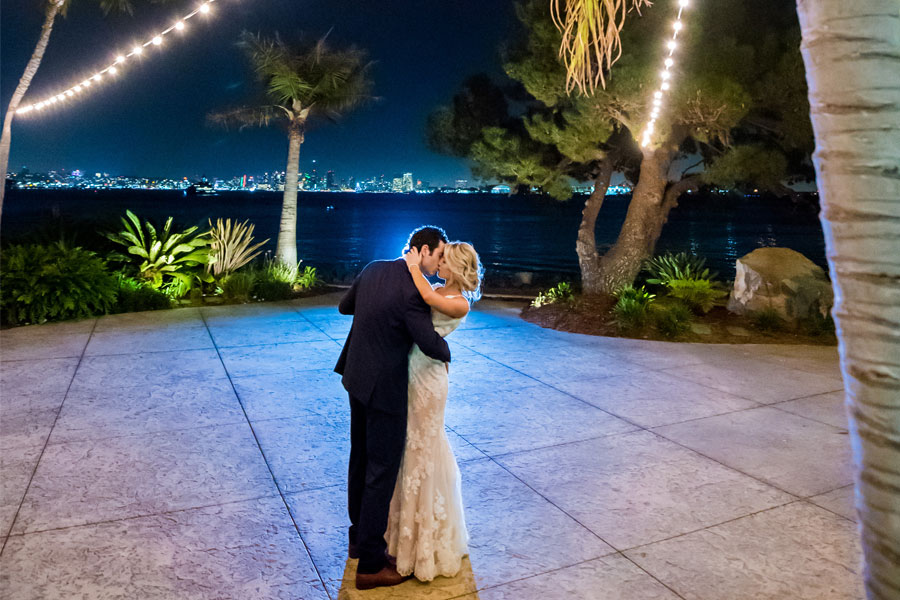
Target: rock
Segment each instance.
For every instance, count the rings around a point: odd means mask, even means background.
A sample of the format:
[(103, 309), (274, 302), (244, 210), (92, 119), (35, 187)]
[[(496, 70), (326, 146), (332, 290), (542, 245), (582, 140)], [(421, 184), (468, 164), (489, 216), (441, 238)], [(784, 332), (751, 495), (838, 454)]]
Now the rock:
[(712, 335), (712, 329), (709, 324), (697, 323), (690, 323), (690, 330), (694, 333), (700, 335)]
[(740, 337), (747, 337), (751, 336), (751, 332), (742, 327), (738, 326), (726, 326), (726, 330), (730, 335)]
[(788, 322), (794, 323), (817, 312), (826, 317), (833, 303), (833, 291), (825, 271), (800, 253), (786, 248), (759, 248), (737, 260), (734, 286), (728, 301), (728, 310), (738, 314), (745, 314), (767, 309), (773, 309)]

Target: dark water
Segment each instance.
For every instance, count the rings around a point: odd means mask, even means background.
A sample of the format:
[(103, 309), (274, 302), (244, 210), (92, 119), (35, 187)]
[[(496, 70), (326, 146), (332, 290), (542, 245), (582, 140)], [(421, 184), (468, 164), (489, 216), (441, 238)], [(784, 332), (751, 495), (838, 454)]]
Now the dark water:
[[(513, 198), (489, 194), (443, 194), (429, 195), (326, 193), (301, 193), (298, 223), (299, 254), (306, 264), (316, 266), (327, 279), (348, 280), (370, 260), (398, 256), (411, 229), (426, 223), (443, 226), (451, 239), (471, 241), (479, 252), (489, 274), (501, 279), (519, 271), (535, 272), (535, 283), (571, 279), (579, 272), (574, 247), (582, 205), (578, 199), (563, 203), (538, 197)], [(227, 192), (208, 197), (185, 197), (181, 192), (128, 190), (98, 191), (55, 190), (9, 190), (4, 206), (2, 236), (5, 243), (59, 221), (69, 231), (115, 226), (127, 208), (143, 219), (162, 222), (167, 216), (174, 215), (176, 227), (205, 224), (208, 218), (229, 217), (254, 222), (258, 239), (272, 238), (266, 248), (274, 251), (280, 215), (281, 194), (272, 192)], [(710, 266), (726, 278), (733, 275), (735, 259), (761, 246), (784, 246), (798, 251), (825, 267), (823, 233), (814, 209), (797, 207), (784, 200), (714, 196), (709, 198), (686, 197), (672, 213), (659, 242), (658, 250), (689, 251), (706, 257)], [(614, 242), (627, 209), (627, 197), (608, 197), (598, 221), (597, 238), (602, 250)]]

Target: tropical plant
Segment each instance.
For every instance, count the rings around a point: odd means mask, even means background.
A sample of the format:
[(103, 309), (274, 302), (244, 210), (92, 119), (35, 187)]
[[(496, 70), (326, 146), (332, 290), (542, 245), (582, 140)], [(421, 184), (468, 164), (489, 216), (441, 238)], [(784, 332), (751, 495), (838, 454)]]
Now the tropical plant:
[(257, 77), (265, 88), (265, 101), (208, 115), (209, 122), (225, 126), (267, 126), (276, 120), (287, 124), (289, 145), (281, 219), (276, 249), (276, 258), (287, 264), (297, 264), (297, 199), (299, 172), (299, 153), (311, 118), (320, 117), (333, 120), (370, 99), (371, 82), (365, 53), (354, 47), (341, 50), (331, 50), (323, 37), (314, 43), (295, 47), (290, 46), (277, 37), (267, 38), (244, 31), (239, 43), (250, 59)]
[(304, 269), (303, 273), (298, 276), (296, 280), (297, 285), (303, 290), (307, 290), (317, 286), (320, 282), (317, 273), (316, 268), (308, 266)]
[(548, 290), (546, 294), (540, 291), (537, 296), (532, 302), (531, 306), (538, 309), (542, 306), (561, 302), (570, 303), (574, 302), (574, 295), (571, 286), (568, 282), (561, 282)]
[(251, 261), (262, 252), (257, 250), (269, 241), (268, 239), (251, 246), (255, 225), (251, 224), (246, 220), (242, 223), (235, 222), (233, 227), (230, 218), (225, 220), (218, 218), (214, 226), (210, 218), (210, 235), (209, 255), (207, 261), (207, 271), (212, 273), (213, 277), (218, 280), (231, 274)]
[(161, 231), (157, 232), (156, 228), (147, 220), (143, 225), (135, 214), (128, 210), (125, 217), (120, 218), (125, 229), (117, 233), (109, 232), (104, 234), (108, 239), (127, 248), (127, 252), (142, 261), (137, 267), (140, 277), (148, 281), (155, 290), (162, 287), (166, 279), (176, 279), (189, 288), (197, 274), (190, 269), (206, 263), (208, 252), (208, 239), (206, 235), (193, 235), (198, 228), (194, 226), (176, 234), (172, 232), (173, 217), (169, 217)]
[(104, 261), (91, 252), (78, 247), (71, 247), (62, 242), (49, 245), (15, 245), (5, 248), (0, 255), (0, 305), (5, 323), (38, 323), (46, 321), (88, 317), (95, 314), (108, 312), (116, 303), (117, 280), (107, 269)]
[(650, 315), (650, 309), (655, 299), (655, 294), (649, 293), (644, 287), (636, 288), (630, 284), (619, 289), (615, 295), (617, 301), (613, 308), (613, 317), (618, 327), (622, 329), (634, 329), (642, 327), (648, 323)]
[(234, 272), (224, 278), (221, 282), (222, 293), (225, 299), (230, 301), (247, 302), (250, 300), (257, 278), (256, 272), (249, 270), (245, 270), (238, 272)]
[[(13, 93), (5, 114), (0, 142), (0, 172), (5, 180), (9, 160), (11, 144), (11, 131), (12, 123), (21, 102), (40, 66), (50, 38), (57, 15), (65, 16), (70, 4), (70, 0), (45, 0), (44, 5), (44, 21), (39, 39), (20, 79)], [(132, 13), (132, 3), (128, 0), (100, 0), (97, 2), (105, 15), (114, 10), (121, 12)], [(0, 185), (0, 216), (2, 211), (5, 194), (5, 185)]]
[(171, 308), (171, 298), (165, 293), (152, 288), (146, 281), (117, 273), (117, 296), (116, 303), (111, 312), (118, 313), (166, 309)]
[(710, 273), (709, 269), (705, 267), (706, 259), (697, 255), (681, 252), (676, 254), (668, 253), (656, 257), (645, 262), (643, 269), (651, 275), (646, 281), (651, 284), (667, 285), (671, 280), (684, 280), (715, 279), (717, 273)]
[(687, 332), (690, 328), (691, 322), (693, 319), (693, 312), (680, 301), (670, 303), (664, 307), (660, 307), (654, 314), (654, 319), (657, 329), (665, 336), (669, 338), (674, 338)]
[(728, 292), (709, 279), (670, 279), (667, 283), (668, 295), (681, 301), (690, 309), (698, 313), (707, 313), (715, 306), (720, 305), (722, 300), (728, 296)]

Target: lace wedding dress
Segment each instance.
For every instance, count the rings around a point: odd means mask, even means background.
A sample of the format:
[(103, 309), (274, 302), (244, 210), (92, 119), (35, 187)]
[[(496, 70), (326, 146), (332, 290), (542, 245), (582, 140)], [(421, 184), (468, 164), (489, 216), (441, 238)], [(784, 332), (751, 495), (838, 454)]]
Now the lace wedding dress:
[[(386, 538), (389, 553), (397, 558), (397, 571), (404, 575), (414, 574), (420, 581), (430, 581), (437, 575), (452, 577), (460, 571), (462, 558), (467, 554), (468, 537), (463, 514), (460, 473), (444, 428), (444, 414), (448, 393), (448, 375), (444, 364), (425, 355), (414, 345), (409, 357), (409, 400), (406, 445), (390, 507)], [(432, 319), (437, 332), (445, 337), (461, 323), (462, 318), (453, 318), (433, 310)]]

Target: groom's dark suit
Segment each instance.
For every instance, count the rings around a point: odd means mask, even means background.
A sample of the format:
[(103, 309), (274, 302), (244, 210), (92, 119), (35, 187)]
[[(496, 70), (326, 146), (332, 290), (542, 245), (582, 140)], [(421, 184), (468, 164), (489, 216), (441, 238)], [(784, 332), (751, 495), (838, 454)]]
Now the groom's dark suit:
[(405, 442), (408, 396), (408, 355), (414, 342), (427, 356), (449, 363), (451, 356), (446, 341), (434, 330), (428, 306), (417, 291), (405, 261), (401, 259), (372, 262), (361, 272), (339, 304), (339, 312), (355, 316), (335, 371), (342, 374), (343, 385), (350, 395), (351, 415), (351, 446), (348, 489), (348, 506), (351, 523), (350, 541), (358, 546), (360, 557), (358, 573), (376, 573), (384, 566), (386, 544), (384, 540), (390, 501), (394, 489)]

